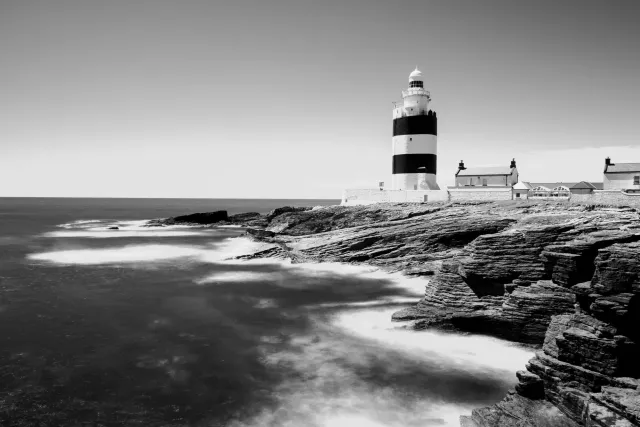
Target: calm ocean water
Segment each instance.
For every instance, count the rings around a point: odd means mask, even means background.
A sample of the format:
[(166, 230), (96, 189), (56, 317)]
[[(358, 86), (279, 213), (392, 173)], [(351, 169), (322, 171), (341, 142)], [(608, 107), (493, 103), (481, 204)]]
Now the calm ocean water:
[[(327, 205), (339, 202), (323, 200), (25, 199), (0, 198), (0, 424), (8, 426), (344, 426), (457, 426), (458, 415), (499, 400), (515, 382), (515, 371), (523, 367), (531, 352), (492, 338), (411, 331), (389, 321), (392, 312), (416, 301), (424, 291), (424, 280), (385, 274), (370, 268), (329, 264), (294, 264), (271, 261), (228, 261), (235, 254), (248, 253), (258, 245), (241, 236), (241, 230), (230, 228), (204, 229), (182, 227), (144, 228), (141, 220), (225, 208), (231, 213), (254, 211), (265, 212), (282, 205)], [(106, 229), (117, 224), (120, 230)]]

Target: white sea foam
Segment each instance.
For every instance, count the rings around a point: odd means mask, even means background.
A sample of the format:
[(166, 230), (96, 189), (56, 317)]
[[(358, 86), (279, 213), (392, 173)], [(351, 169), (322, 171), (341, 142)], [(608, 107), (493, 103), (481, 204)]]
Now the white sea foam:
[[(66, 230), (48, 232), (41, 235), (42, 237), (57, 238), (114, 238), (137, 237), (149, 237), (147, 238), (164, 237), (201, 236), (214, 234), (216, 229), (204, 229), (191, 226), (179, 225), (175, 225), (159, 227), (147, 227), (148, 220), (119, 221), (103, 220), (82, 220), (64, 224), (58, 226)], [(112, 227), (116, 227), (119, 229), (108, 229)]]
[[(317, 326), (307, 334), (290, 337), (286, 351), (271, 349), (272, 340), (265, 337), (260, 349), (263, 355), (263, 363), (277, 367), (285, 366), (299, 373), (279, 385), (275, 392), (279, 400), (276, 410), (266, 409), (253, 419), (235, 421), (230, 427), (287, 426), (340, 427), (366, 426), (375, 427), (427, 427), (432, 426), (459, 427), (459, 415), (468, 415), (475, 405), (469, 403), (445, 402), (441, 398), (406, 394), (402, 384), (369, 382), (355, 373), (359, 371), (369, 371), (373, 359), (383, 367), (390, 379), (396, 374), (400, 378), (420, 366), (426, 367), (431, 375), (446, 377), (453, 372), (459, 378), (468, 378), (474, 385), (479, 377), (497, 380), (506, 384), (514, 382), (516, 370), (521, 369), (533, 355), (531, 351), (502, 340), (481, 336), (450, 334), (406, 329), (405, 324), (390, 321), (394, 309), (376, 307), (376, 305), (413, 303), (424, 294), (425, 279), (409, 278), (397, 273), (389, 274), (372, 267), (329, 263), (325, 264), (291, 264), (282, 266), (291, 273), (309, 277), (323, 277), (340, 276), (390, 281), (401, 296), (391, 296), (373, 301), (314, 304), (314, 308), (336, 307), (342, 310), (327, 318), (310, 319)], [(432, 396), (439, 395), (435, 389)]]
[(283, 280), (283, 274), (278, 272), (265, 272), (243, 271), (227, 271), (225, 272), (217, 272), (196, 280), (195, 283), (200, 284), (222, 283), (231, 282), (243, 282), (262, 281)]
[(142, 237), (169, 237), (192, 236), (201, 236), (211, 234), (204, 231), (187, 231), (165, 230), (154, 230), (154, 229), (143, 231), (113, 230), (106, 230), (67, 231), (57, 231), (45, 233), (44, 232), (43, 237), (65, 238), (119, 238)]
[(42, 261), (59, 264), (99, 265), (102, 264), (125, 264), (160, 261), (166, 261), (179, 258), (192, 257), (198, 257), (202, 252), (201, 248), (190, 246), (162, 245), (156, 244), (154, 245), (129, 245), (115, 248), (85, 249), (78, 249), (64, 250), (33, 254), (26, 256), (29, 260)]
[(78, 220), (58, 225), (58, 227), (65, 228), (81, 228), (90, 227), (94, 225), (95, 223), (99, 223), (103, 221), (101, 220), (96, 219), (92, 219), (90, 220)]
[[(277, 409), (266, 409), (254, 418), (231, 423), (231, 427), (283, 426), (351, 427), (355, 426), (416, 427), (438, 426), (459, 427), (459, 416), (470, 412), (472, 405), (446, 402), (430, 397), (421, 396), (419, 390), (407, 393), (403, 388), (403, 384), (369, 381), (358, 373), (369, 370), (372, 359), (376, 361), (392, 375), (405, 369), (419, 369), (420, 363), (406, 365), (405, 359), (423, 361), (425, 366), (447, 362), (449, 348), (438, 349), (432, 353), (431, 360), (420, 359), (424, 346), (416, 344), (399, 357), (393, 342), (383, 343), (368, 338), (355, 340), (341, 334), (343, 328), (335, 329), (335, 324), (317, 324), (317, 328), (304, 335), (290, 337), (287, 347), (283, 351), (279, 341), (266, 336), (259, 348), (263, 356), (262, 360), (268, 367), (293, 369), (297, 373), (277, 386), (274, 393), (278, 400)], [(373, 323), (380, 326), (385, 323), (388, 328), (393, 329), (388, 314), (375, 311), (379, 319)], [(421, 338), (417, 333), (413, 337), (413, 342), (425, 341), (432, 337), (426, 335)], [(278, 350), (272, 351), (274, 344)], [(362, 326), (365, 330), (371, 327)], [(349, 316), (349, 311), (343, 314)]]
[(253, 307), (258, 309), (271, 308), (277, 307), (278, 305), (276, 301), (272, 299), (259, 299), (254, 305)]
[(314, 276), (319, 277), (332, 276), (356, 277), (362, 279), (391, 281), (390, 286), (400, 289), (405, 295), (414, 295), (419, 298), (424, 294), (424, 290), (428, 280), (418, 277), (409, 277), (405, 276), (400, 273), (390, 273), (383, 271), (376, 267), (364, 265), (353, 265), (331, 262), (327, 263), (307, 263), (289, 264), (285, 267), (294, 272), (298, 272), (307, 276)]
[(252, 260), (252, 262), (232, 259), (241, 256), (248, 255), (274, 247), (274, 244), (265, 243), (254, 241), (245, 237), (228, 238), (219, 243), (212, 245), (211, 249), (203, 253), (201, 258), (203, 262), (218, 263), (225, 261), (227, 263), (245, 263), (252, 264), (280, 263), (283, 261), (268, 259)]
[[(391, 322), (390, 317), (394, 310), (375, 308), (378, 304), (413, 303), (423, 294), (426, 280), (385, 273), (373, 267), (325, 263), (292, 264), (281, 260), (263, 260), (241, 261), (228, 259), (267, 249), (274, 246), (242, 238), (230, 238), (219, 243), (203, 246), (157, 244), (153, 245), (131, 245), (102, 249), (71, 249), (28, 255), (28, 259), (63, 264), (129, 264), (186, 259), (208, 263), (225, 263), (262, 264), (276, 262), (282, 266), (282, 272), (219, 272), (199, 279), (198, 284), (268, 280), (280, 280), (280, 286), (310, 287), (306, 280), (283, 280), (290, 276), (325, 278), (339, 276), (384, 281), (398, 290), (398, 295), (372, 301), (362, 301), (316, 304), (314, 308), (329, 307), (346, 308), (327, 318), (310, 318), (313, 328), (304, 335), (291, 336), (284, 351), (279, 337), (265, 336), (258, 347), (264, 363), (274, 367), (287, 366), (299, 373), (277, 386), (273, 394), (279, 401), (276, 410), (266, 409), (255, 418), (235, 421), (229, 427), (283, 426), (338, 427), (369, 426), (402, 427), (459, 426), (458, 415), (470, 413), (471, 406), (407, 396), (400, 384), (373, 384), (360, 377), (354, 367), (367, 371), (373, 358), (378, 361), (392, 374), (408, 369), (398, 357), (414, 361), (412, 368), (424, 364), (439, 372), (457, 371), (466, 372), (471, 376), (500, 375), (508, 381), (516, 370), (521, 369), (532, 355), (529, 351), (493, 338), (407, 330), (400, 324)], [(262, 298), (255, 301), (255, 309), (267, 309), (277, 306), (277, 300)]]
[[(241, 238), (230, 238), (217, 243), (213, 243), (205, 246), (160, 244), (147, 244), (127, 245), (104, 248), (79, 248), (59, 250), (41, 253), (29, 254), (27, 258), (33, 260), (62, 264), (79, 264), (86, 265), (109, 264), (123, 264), (146, 263), (158, 261), (165, 261), (188, 257), (195, 261), (207, 263), (220, 263), (227, 259), (265, 249), (271, 246)], [(121, 233), (121, 230), (114, 230), (113, 233)], [(103, 230), (95, 233), (105, 233)]]
[(533, 357), (533, 353), (529, 350), (496, 338), (477, 335), (469, 335), (447, 334), (429, 331), (415, 331), (404, 328), (403, 324), (390, 321), (394, 309), (382, 310), (346, 311), (338, 314), (333, 318), (332, 325), (351, 335), (369, 340), (385, 346), (390, 346), (409, 355), (427, 360), (431, 360), (439, 354), (446, 354), (447, 358), (443, 363), (450, 366), (457, 365), (479, 370), (489, 369), (502, 370), (513, 372), (524, 367), (527, 361)]

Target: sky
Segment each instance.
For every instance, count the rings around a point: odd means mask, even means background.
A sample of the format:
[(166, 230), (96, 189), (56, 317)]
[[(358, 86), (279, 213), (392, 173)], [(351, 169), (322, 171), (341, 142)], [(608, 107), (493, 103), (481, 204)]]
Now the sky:
[(603, 160), (640, 162), (640, 1), (631, 1), (398, 0), (394, 1), (362, 0), (179, 0), (0, 0), (0, 196), (97, 197), (340, 198), (342, 189), (374, 187), (391, 179), (392, 101), (398, 101), (416, 64), (422, 70), (438, 119), (438, 181), (441, 186), (452, 185), (459, 160), (468, 166), (501, 165), (515, 157), (522, 181), (602, 181)]

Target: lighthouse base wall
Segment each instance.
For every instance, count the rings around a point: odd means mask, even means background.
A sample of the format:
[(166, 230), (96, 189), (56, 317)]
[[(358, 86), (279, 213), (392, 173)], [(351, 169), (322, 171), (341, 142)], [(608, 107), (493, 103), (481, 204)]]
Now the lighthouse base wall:
[(440, 201), (445, 202), (449, 200), (449, 193), (445, 190), (411, 190), (407, 191), (401, 190), (360, 189), (348, 189), (343, 191), (342, 203), (340, 204), (349, 206), (356, 205), (362, 205), (378, 203), (419, 203)]
[(440, 190), (440, 189), (436, 181), (436, 174), (412, 173), (405, 174), (392, 174), (392, 190), (402, 190), (406, 191), (415, 190)]

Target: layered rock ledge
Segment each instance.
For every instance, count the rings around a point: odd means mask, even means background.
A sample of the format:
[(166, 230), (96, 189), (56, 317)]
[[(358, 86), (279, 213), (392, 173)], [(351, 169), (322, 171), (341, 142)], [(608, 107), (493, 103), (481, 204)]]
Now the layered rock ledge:
[(265, 250), (247, 257), (286, 257), (294, 261), (331, 261), (371, 264), (390, 271), (429, 277), (424, 296), (415, 306), (395, 313), (394, 320), (410, 322), (414, 328), (437, 328), (487, 334), (537, 346), (541, 350), (517, 375), (519, 384), (504, 400), (491, 407), (474, 410), (470, 416), (460, 419), (464, 427), (521, 426), (640, 426), (640, 355), (637, 344), (640, 337), (640, 219), (635, 209), (555, 204), (530, 204), (519, 202), (494, 202), (490, 203), (467, 203), (387, 205), (302, 209), (286, 208), (238, 222), (250, 226), (247, 231), (253, 238), (272, 244)]

